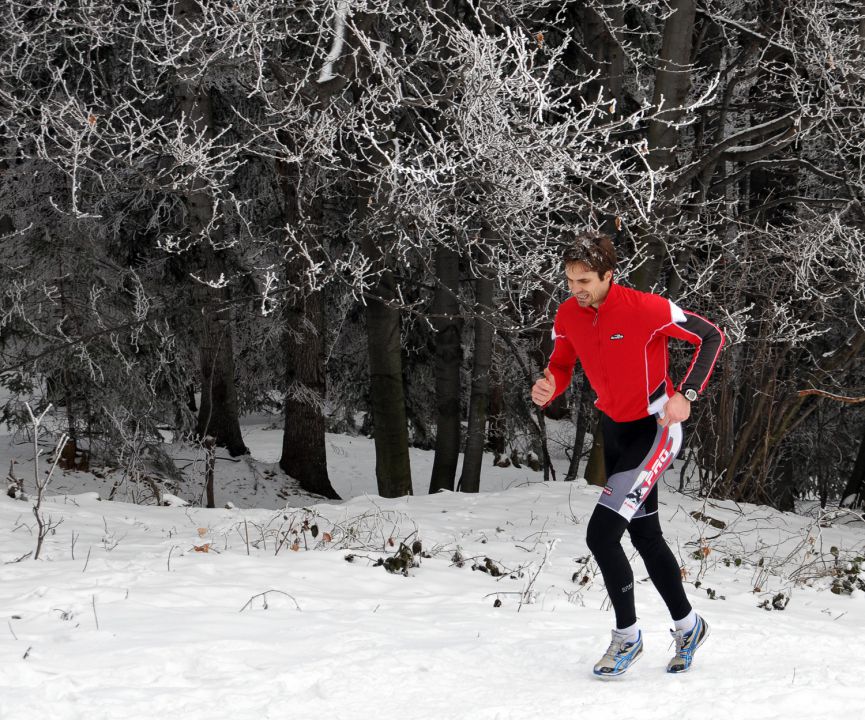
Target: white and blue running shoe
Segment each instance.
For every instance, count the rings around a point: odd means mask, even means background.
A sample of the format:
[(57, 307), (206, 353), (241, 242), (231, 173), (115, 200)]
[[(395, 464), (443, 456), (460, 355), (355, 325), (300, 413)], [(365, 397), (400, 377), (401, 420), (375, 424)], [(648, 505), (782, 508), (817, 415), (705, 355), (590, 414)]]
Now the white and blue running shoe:
[(642, 634), (639, 630), (635, 641), (613, 629), (612, 634), (612, 640), (606, 652), (594, 667), (593, 671), (596, 676), (606, 678), (619, 676), (625, 673), (642, 654), (643, 650)]
[(694, 654), (707, 638), (709, 633), (709, 627), (703, 618), (698, 615), (694, 626), (689, 632), (671, 630), (676, 646), (676, 654), (667, 665), (667, 671), (671, 673), (680, 673), (688, 671), (692, 665)]

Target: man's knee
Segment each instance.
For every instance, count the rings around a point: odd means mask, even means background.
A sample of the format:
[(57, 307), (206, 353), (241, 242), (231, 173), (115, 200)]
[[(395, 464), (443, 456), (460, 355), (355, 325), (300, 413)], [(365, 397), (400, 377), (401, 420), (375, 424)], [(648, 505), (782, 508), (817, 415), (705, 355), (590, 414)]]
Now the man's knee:
[(596, 507), (588, 523), (586, 539), (588, 548), (595, 557), (602, 556), (611, 548), (620, 543), (624, 531), (628, 524), (621, 516), (606, 508)]
[(660, 526), (648, 528), (640, 528), (641, 531), (636, 531), (632, 524), (630, 535), (631, 543), (637, 551), (642, 557), (651, 557), (661, 552), (666, 545)]
[(603, 534), (600, 525), (596, 520), (595, 516), (593, 515), (589, 522), (587, 529), (586, 540), (588, 548), (592, 554), (597, 556), (599, 552), (603, 552), (604, 542)]

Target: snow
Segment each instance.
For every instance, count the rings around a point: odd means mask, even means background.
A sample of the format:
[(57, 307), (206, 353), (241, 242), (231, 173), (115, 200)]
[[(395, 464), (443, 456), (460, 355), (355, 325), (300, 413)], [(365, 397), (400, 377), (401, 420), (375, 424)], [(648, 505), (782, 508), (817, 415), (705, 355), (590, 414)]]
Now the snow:
[[(231, 509), (143, 505), (105, 500), (113, 479), (72, 472), (53, 479), (45, 512), (62, 522), (46, 541), (43, 560), (17, 559), (33, 550), (35, 521), (28, 502), (0, 496), (0, 719), (227, 718), (238, 720), (292, 717), (464, 720), (559, 718), (798, 718), (858, 716), (865, 656), (854, 648), (865, 627), (863, 592), (833, 594), (831, 570), (865, 554), (865, 523), (851, 512), (792, 514), (681, 495), (671, 488), (678, 474), (668, 475), (660, 498), (665, 535), (688, 573), (686, 588), (694, 606), (710, 623), (711, 633), (689, 674), (671, 677), (663, 671), (672, 652), (667, 613), (636, 556), (637, 603), (645, 644), (644, 658), (622, 679), (599, 682), (590, 670), (609, 642), (612, 614), (595, 565), (588, 559), (584, 530), (599, 491), (580, 481), (543, 483), (541, 473), (485, 464), (482, 494), (424, 494), (433, 454), (411, 451), (416, 496), (389, 500), (374, 495), (374, 449), (366, 437), (328, 436), (330, 473), (343, 502), (321, 502), (302, 493), (274, 469), (282, 433), (263, 422), (245, 430), (255, 462), (219, 460), (217, 501)], [(389, 573), (375, 563), (420, 540), (424, 554), (406, 575)], [(0, 462), (18, 456), (15, 475), (28, 479), (27, 447), (10, 438)], [(192, 476), (196, 462), (189, 447), (176, 449)], [(471, 567), (487, 559), (504, 573), (498, 577)], [(782, 594), (789, 599), (784, 610), (758, 608)], [(196, 486), (178, 488), (185, 500), (195, 500)], [(558, 457), (557, 475), (564, 477), (567, 459)]]

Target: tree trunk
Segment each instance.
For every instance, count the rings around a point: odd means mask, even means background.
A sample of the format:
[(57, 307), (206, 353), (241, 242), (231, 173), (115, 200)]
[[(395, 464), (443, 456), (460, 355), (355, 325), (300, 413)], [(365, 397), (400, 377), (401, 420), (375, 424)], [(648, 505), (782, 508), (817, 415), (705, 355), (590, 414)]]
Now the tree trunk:
[(227, 290), (210, 292), (209, 288), (201, 287), (197, 293), (202, 311), (198, 343), (199, 347), (202, 388), (197, 427), (197, 433), (200, 438), (213, 437), (217, 445), (225, 447), (232, 457), (249, 453), (242, 438), (239, 420), (239, 407), (234, 382), (234, 358), (230, 315), (228, 310), (218, 308), (213, 296), (227, 298)]
[[(675, 153), (678, 143), (679, 129), (673, 124), (684, 115), (680, 109), (684, 102), (691, 84), (691, 58), (696, 8), (695, 0), (675, 0), (669, 4), (674, 11), (666, 20), (656, 74), (652, 105), (660, 111), (649, 123), (647, 137), (649, 153), (648, 162), (653, 171), (674, 166), (676, 162)], [(647, 260), (634, 274), (633, 279), (636, 287), (641, 290), (649, 290), (659, 278), (665, 250), (659, 238), (651, 236), (642, 238), (647, 244)]]
[(298, 481), (303, 490), (332, 499), (340, 499), (329, 480), (327, 464), (323, 407), (326, 395), (326, 378), (323, 360), (323, 338), (324, 319), (320, 292), (312, 292), (302, 306), (290, 310), (286, 325), (285, 343), (286, 377), (285, 420), (280, 468)]
[(388, 306), (387, 301), (395, 298), (393, 274), (386, 270), (382, 275), (375, 297), (367, 300), (367, 327), (370, 385), (370, 399), (376, 455), (376, 474), (379, 494), (384, 497), (397, 497), (412, 494), (411, 470), (408, 449), (408, 435), (403, 382), (400, 337), (400, 310)]
[(438, 281), (433, 302), (433, 325), (436, 331), (435, 360), (436, 394), (436, 438), (434, 460), (429, 490), (431, 494), (443, 489), (453, 490), (460, 449), (461, 421), (461, 390), (460, 373), (462, 361), (462, 320), (457, 296), (459, 285), (459, 257), (455, 251), (441, 247), (436, 254), (436, 272)]
[[(304, 490), (332, 499), (340, 499), (328, 478), (324, 410), (326, 395), (326, 375), (324, 349), (325, 316), (321, 291), (311, 289), (303, 274), (304, 264), (290, 248), (285, 266), (288, 287), (299, 288), (298, 293), (289, 299), (284, 338), (285, 360), (285, 390), (283, 442), (279, 465), (281, 469), (296, 480)], [(316, 245), (320, 244), (324, 212), (322, 195), (312, 190), (302, 193), (301, 167), (296, 163), (277, 162), (276, 168), (285, 204), (284, 216), (287, 224), (308, 242), (307, 252), (317, 254)], [(296, 144), (292, 135), (285, 131), (283, 140), (292, 150)], [(304, 207), (308, 208), (308, 218), (304, 218)]]
[[(396, 245), (393, 212), (389, 204), (389, 175), (384, 169), (390, 165), (384, 148), (394, 148), (394, 134), (392, 118), (380, 107), (373, 112), (377, 117), (376, 128), (369, 137), (357, 137), (360, 160), (348, 158), (349, 165), (355, 172), (355, 219), (361, 235), (362, 252), (369, 260), (376, 278), (375, 284), (366, 295), (366, 314), (370, 387), (370, 405), (376, 454), (376, 474), (379, 494), (384, 497), (397, 497), (413, 494), (408, 444), (408, 421), (406, 409), (401, 346), (401, 319), (397, 301), (396, 281), (391, 268), (391, 250)], [(356, 57), (354, 63), (355, 92), (359, 98), (365, 91), (365, 85), (376, 72), (363, 57)], [(356, 23), (362, 34), (371, 33), (375, 24), (375, 14), (359, 14)]]
[[(193, 292), (195, 315), (199, 319), (198, 336), (201, 379), (201, 400), (196, 433), (202, 438), (213, 436), (217, 445), (226, 447), (232, 456), (248, 453), (240, 429), (238, 404), (234, 381), (234, 360), (229, 288), (216, 288), (194, 280)], [(215, 248), (224, 244), (224, 223), (214, 220), (214, 205), (210, 190), (203, 179), (197, 178), (186, 195), (187, 229), (195, 244), (191, 254), (197, 261), (196, 274), (204, 280), (215, 281), (225, 269), (224, 259)], [(188, 67), (180, 67), (176, 92), (178, 117), (182, 119), (190, 135), (213, 137), (214, 125), (211, 97), (196, 78), (196, 59), (193, 54), (185, 58)], [(178, 23), (193, 25), (201, 16), (201, 10), (195, 0), (180, 0), (174, 9)]]
[(493, 301), (494, 281), (487, 277), (478, 277), (476, 281), (476, 297), (474, 327), (474, 356), (467, 437), (461, 476), (458, 489), (463, 492), (479, 492), (479, 487), (485, 441), (485, 432), (487, 412), (489, 404), (490, 383), (489, 374), (492, 355), (493, 325), (483, 317), (490, 311)]
[(842, 502), (850, 498), (849, 502), (845, 503), (850, 507), (859, 508), (865, 506), (865, 423), (863, 423), (863, 430), (855, 463), (853, 469), (842, 496)]
[(499, 373), (497, 373), (495, 367), (491, 367), (491, 384), (487, 442), (487, 447), (494, 453), (494, 465), (506, 467), (511, 463), (506, 457), (507, 440), (506, 435), (507, 424), (506, 420), (505, 393), (504, 385)]
[(683, 116), (682, 108), (691, 84), (691, 58), (696, 8), (695, 0), (674, 0), (670, 6), (674, 11), (666, 20), (655, 79), (652, 104), (659, 111), (649, 124), (648, 135), (650, 154), (650, 164), (655, 168), (670, 167), (675, 164), (675, 153), (678, 143), (679, 129), (673, 124)]
[[(583, 9), (583, 31), (585, 39), (585, 47), (591, 58), (588, 69), (599, 74), (598, 79), (587, 84), (587, 100), (594, 101), (603, 87), (603, 100), (617, 99), (617, 106), (623, 98), (624, 68), (624, 53), (620, 38), (611, 34), (611, 29), (618, 35), (625, 26), (623, 5), (617, 0), (601, 0), (599, 6), (593, 7), (587, 4)], [(608, 24), (599, 13), (599, 8), (610, 22)], [(622, 112), (622, 108), (618, 108), (617, 112)]]
[(599, 415), (595, 424), (594, 435), (594, 439), (589, 459), (586, 470), (586, 479), (589, 484), (599, 486), (605, 486), (607, 481), (604, 457), (604, 447), (601, 420)]
[(794, 463), (792, 458), (789, 457), (784, 460), (776, 464), (773, 471), (773, 481), (771, 489), (774, 507), (781, 511), (788, 512), (793, 512), (795, 508), (795, 502), (796, 492), (794, 472)]
[(584, 373), (579, 397), (575, 403), (574, 410), (575, 438), (572, 456), (566, 476), (564, 481), (573, 481), (578, 477), (580, 463), (582, 458), (586, 432), (588, 428), (590, 417), (594, 408), (586, 402), (590, 389), (588, 378)]
[[(386, 228), (375, 231), (368, 229), (362, 240), (363, 252), (378, 269), (378, 281), (366, 300), (366, 316), (370, 386), (370, 405), (376, 454), (376, 475), (379, 494), (384, 497), (397, 497), (413, 494), (408, 444), (408, 423), (405, 398), (401, 344), (401, 320), (399, 308), (395, 306), (397, 298), (395, 277), (388, 267), (387, 249), (391, 241)], [(356, 203), (359, 219), (366, 215), (375, 195), (372, 184), (364, 178), (359, 183)], [(370, 174), (374, 172), (371, 164), (366, 170)], [(377, 232), (377, 237), (370, 236), (371, 232)]]
[[(542, 371), (546, 367), (554, 349), (554, 341), (551, 334), (552, 322), (550, 322), (549, 327), (540, 332), (540, 342), (538, 347), (530, 352), (530, 356), (535, 362), (535, 366), (538, 370), (538, 376), (542, 376)], [(556, 397), (544, 410), (544, 415), (555, 420), (563, 419), (569, 415), (568, 404), (568, 393), (564, 392)], [(532, 299), (535, 313), (540, 317), (544, 314), (545, 308), (552, 291), (537, 289), (533, 294)]]

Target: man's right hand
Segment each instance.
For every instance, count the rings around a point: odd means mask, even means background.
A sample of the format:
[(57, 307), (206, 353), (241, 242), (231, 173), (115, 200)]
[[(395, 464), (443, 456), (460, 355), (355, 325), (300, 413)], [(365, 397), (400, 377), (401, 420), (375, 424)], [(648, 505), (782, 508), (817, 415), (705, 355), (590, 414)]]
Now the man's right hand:
[(532, 389), (532, 401), (537, 405), (541, 407), (545, 406), (552, 398), (555, 393), (556, 384), (555, 379), (549, 368), (544, 368), (544, 377), (538, 379), (535, 383)]

